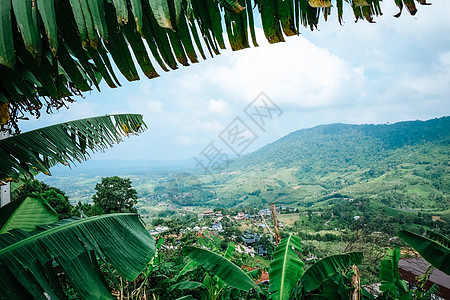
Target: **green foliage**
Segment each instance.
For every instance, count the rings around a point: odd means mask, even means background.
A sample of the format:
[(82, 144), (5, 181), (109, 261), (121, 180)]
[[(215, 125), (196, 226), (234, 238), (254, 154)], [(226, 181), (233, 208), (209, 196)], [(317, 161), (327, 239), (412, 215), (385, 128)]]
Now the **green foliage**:
[(273, 259), (270, 265), (269, 274), (270, 279), (269, 292), (271, 295), (272, 299), (289, 299), (292, 291), (298, 282), (303, 273), (303, 267), (304, 263), (301, 261), (296, 252), (302, 250), (300, 242), (300, 238), (290, 234), (289, 237), (282, 239), (275, 251), (273, 255)]
[(97, 192), (92, 197), (94, 204), (99, 206), (101, 212), (108, 214), (110, 213), (129, 212), (138, 212), (134, 206), (137, 202), (137, 193), (131, 184), (131, 180), (127, 178), (121, 178), (117, 176), (112, 177), (108, 177), (102, 178), (101, 182), (96, 185), (95, 189)]
[(304, 289), (308, 292), (316, 289), (325, 281), (335, 274), (348, 270), (353, 264), (357, 265), (361, 264), (364, 255), (360, 252), (350, 252), (345, 254), (329, 256), (322, 259), (317, 262), (313, 265), (306, 271), (302, 277), (302, 284)]
[(36, 230), (36, 226), (49, 224), (58, 221), (59, 216), (45, 200), (37, 194), (30, 194), (30, 196), (17, 199), (0, 208), (0, 234), (5, 233), (15, 228), (27, 231), (31, 231)]
[(398, 264), (400, 257), (400, 248), (396, 247), (393, 249), (388, 249), (385, 256), (382, 260), (380, 266), (380, 273), (381, 284), (380, 289), (387, 297), (391, 297), (403, 299), (411, 299), (412, 293), (408, 288), (407, 284), (404, 280), (400, 279), (398, 268)]
[(256, 284), (253, 281), (245, 272), (230, 261), (224, 257), (206, 249), (194, 247), (185, 247), (183, 250), (183, 254), (200, 264), (207, 270), (222, 280), (223, 282), (231, 287), (241, 290), (248, 291), (253, 288), (257, 288)]
[(37, 231), (30, 234), (16, 229), (0, 236), (0, 282), (0, 294), (6, 299), (22, 299), (24, 295), (32, 296), (37, 299), (45, 299), (44, 291), (53, 299), (64, 298), (57, 277), (60, 272), (52, 267), (56, 261), (80, 296), (84, 299), (111, 299), (111, 295), (104, 283), (98, 264), (97, 259), (108, 261), (118, 273), (128, 280), (134, 280), (145, 267), (155, 253), (154, 241), (139, 221), (138, 216), (133, 214), (116, 214), (75, 220), (71, 219), (63, 220), (55, 224), (43, 226)]
[(401, 230), (397, 235), (417, 251), (421, 256), (435, 267), (450, 276), (450, 252), (449, 243), (447, 238), (443, 236), (433, 232), (427, 236), (421, 236), (412, 232), (405, 230)]
[(88, 118), (54, 125), (34, 130), (24, 133), (12, 136), (8, 138), (0, 140), (0, 180), (5, 180), (18, 179), (19, 175), (32, 177), (37, 171), (46, 174), (50, 174), (49, 168), (59, 163), (66, 165), (72, 164), (83, 161), (89, 158), (88, 150), (93, 152), (101, 151), (110, 147), (123, 137), (132, 134), (142, 132), (146, 127), (142, 115), (124, 114)]

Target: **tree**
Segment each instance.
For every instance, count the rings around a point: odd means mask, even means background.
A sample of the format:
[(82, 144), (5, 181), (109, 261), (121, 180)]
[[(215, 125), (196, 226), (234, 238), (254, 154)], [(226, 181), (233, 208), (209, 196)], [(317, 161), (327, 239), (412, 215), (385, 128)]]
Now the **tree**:
[(102, 178), (101, 182), (96, 184), (95, 190), (97, 191), (92, 198), (95, 204), (94, 205), (98, 205), (105, 214), (124, 212), (138, 212), (134, 206), (137, 202), (137, 191), (132, 187), (130, 178), (123, 178), (116, 176), (108, 177)]

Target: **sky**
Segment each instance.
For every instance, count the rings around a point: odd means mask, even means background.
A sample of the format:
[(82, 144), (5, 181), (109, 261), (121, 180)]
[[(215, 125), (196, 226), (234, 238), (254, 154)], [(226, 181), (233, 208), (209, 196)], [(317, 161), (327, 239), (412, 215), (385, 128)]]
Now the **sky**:
[[(302, 26), (300, 36), (286, 38), (286, 43), (268, 45), (261, 28), (256, 28), (259, 47), (237, 51), (226, 50), (214, 58), (166, 73), (160, 70), (160, 77), (150, 80), (142, 75), (140, 81), (129, 83), (120, 75), (121, 88), (111, 90), (103, 83), (101, 92), (91, 91), (68, 107), (52, 115), (44, 115), (38, 120), (22, 121), (19, 125), (23, 131), (81, 118), (117, 113), (142, 113), (149, 129), (142, 134), (130, 138), (103, 153), (92, 155), (92, 160), (119, 159), (175, 160), (196, 157), (212, 145), (224, 152), (242, 154), (251, 152), (288, 134), (293, 131), (322, 124), (339, 123), (364, 124), (392, 123), (409, 120), (423, 120), (450, 115), (450, 1), (433, 1), (431, 6), (418, 6), (418, 13), (412, 17), (405, 9), (399, 19), (392, 16), (398, 12), (393, 0), (381, 2), (383, 15), (375, 19), (375, 25), (361, 20), (356, 24), (349, 6), (344, 6), (345, 25), (339, 26), (334, 8), (327, 22), (319, 22), (319, 30), (312, 31)], [(250, 142), (238, 147), (230, 142), (229, 130), (237, 124), (248, 129)], [(249, 113), (256, 108), (260, 108), (260, 113), (268, 113), (263, 126), (258, 116)], [(264, 102), (270, 110), (261, 109)]]

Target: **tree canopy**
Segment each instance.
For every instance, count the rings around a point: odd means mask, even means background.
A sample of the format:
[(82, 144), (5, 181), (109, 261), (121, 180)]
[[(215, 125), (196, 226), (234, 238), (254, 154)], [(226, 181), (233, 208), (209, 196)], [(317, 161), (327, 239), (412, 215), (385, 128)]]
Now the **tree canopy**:
[(131, 179), (114, 176), (112, 177), (108, 177), (102, 178), (101, 182), (96, 184), (95, 190), (97, 191), (92, 198), (95, 204), (106, 214), (114, 213), (137, 212), (136, 208), (133, 207), (137, 202), (137, 191), (131, 186)]

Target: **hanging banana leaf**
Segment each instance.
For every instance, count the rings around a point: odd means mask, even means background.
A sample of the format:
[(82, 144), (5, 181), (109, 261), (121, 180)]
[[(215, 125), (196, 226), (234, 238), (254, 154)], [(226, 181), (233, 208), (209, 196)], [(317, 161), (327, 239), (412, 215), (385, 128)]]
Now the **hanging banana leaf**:
[(209, 250), (195, 247), (185, 247), (183, 250), (183, 254), (200, 264), (213, 275), (216, 276), (229, 286), (241, 290), (248, 291), (253, 288), (259, 291), (259, 287), (255, 283), (243, 270), (227, 259)]
[(58, 163), (69, 165), (74, 163), (83, 161), (89, 158), (89, 150), (92, 152), (102, 151), (107, 148), (120, 141), (123, 137), (139, 133), (146, 129), (146, 125), (143, 121), (142, 115), (136, 114), (121, 114), (115, 115), (96, 117), (72, 121), (34, 130), (7, 138), (0, 141), (0, 180), (17, 179), (20, 173), (29, 175), (36, 170), (49, 174), (49, 168)]
[(49, 224), (57, 222), (59, 218), (59, 216), (53, 208), (49, 205), (45, 199), (38, 195), (33, 195), (25, 198), (15, 200), (0, 208), (0, 234), (4, 233), (12, 229), (17, 228), (26, 231), (31, 231), (36, 230), (36, 226)]
[(421, 236), (409, 231), (405, 230), (401, 230), (398, 234), (399, 237), (412, 247), (426, 260), (435, 267), (450, 276), (450, 243), (449, 239), (437, 233), (433, 232), (427, 233), (426, 237)]
[(333, 275), (339, 272), (344, 271), (348, 269), (354, 264), (359, 265), (362, 261), (363, 256), (362, 252), (351, 252), (339, 255), (334, 255), (326, 257), (320, 260), (310, 267), (304, 274), (301, 280), (303, 286), (306, 291), (311, 291), (316, 289), (325, 281)]
[[(196, 51), (204, 58), (204, 46), (212, 56), (219, 54), (219, 49), (225, 49), (224, 29), (234, 51), (250, 47), (248, 35), (249, 28), (253, 44), (257, 45), (254, 24), (261, 17), (264, 32), (270, 43), (283, 42), (286, 36), (298, 35), (300, 23), (312, 30), (317, 27), (322, 13), (326, 21), (332, 9), (336, 9), (339, 23), (343, 20), (344, 3), (351, 8), (357, 20), (364, 19), (373, 23), (373, 17), (381, 14), (380, 0), (356, 0), (350, 1), (336, 0), (336, 5), (330, 0), (146, 0), (19, 0), (0, 0), (0, 102), (10, 102), (11, 119), (8, 125), (16, 126), (18, 117), (23, 113), (33, 113), (38, 115), (43, 107), (56, 108), (73, 101), (72, 97), (98, 86), (100, 78), (104, 78), (110, 88), (120, 85), (115, 77), (110, 59), (116, 64), (118, 70), (130, 81), (140, 79), (130, 51), (133, 51), (141, 69), (148, 78), (158, 77), (151, 60), (156, 61), (164, 71), (177, 69), (179, 64), (188, 66), (188, 58), (193, 63), (198, 61)], [(405, 5), (412, 15), (418, 11), (414, 0), (393, 0), (401, 11)], [(416, 0), (420, 5), (428, 5), (427, 0)], [(252, 11), (258, 5), (259, 11)]]
[(80, 296), (84, 299), (113, 299), (100, 272), (97, 260), (102, 260), (111, 264), (114, 269), (126, 279), (132, 281), (143, 271), (155, 252), (154, 240), (140, 223), (138, 215), (132, 214), (113, 214), (75, 220), (75, 219), (64, 220), (51, 225), (41, 226), (41, 229), (31, 233), (16, 229), (0, 236), (0, 295), (6, 299), (23, 299), (27, 298), (46, 299), (44, 292), (54, 299), (65, 298), (52, 265), (57, 262)]
[(303, 273), (303, 266), (304, 264), (297, 255), (296, 251), (302, 251), (301, 242), (300, 238), (290, 234), (289, 237), (282, 239), (276, 248), (274, 253), (272, 262), (270, 263), (269, 276), (270, 279), (269, 290), (272, 299), (279, 299), (288, 300), (292, 291), (298, 282)]

